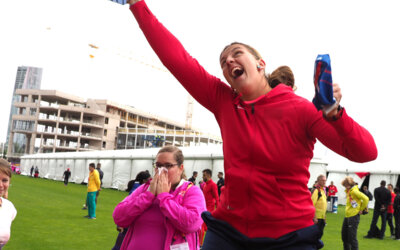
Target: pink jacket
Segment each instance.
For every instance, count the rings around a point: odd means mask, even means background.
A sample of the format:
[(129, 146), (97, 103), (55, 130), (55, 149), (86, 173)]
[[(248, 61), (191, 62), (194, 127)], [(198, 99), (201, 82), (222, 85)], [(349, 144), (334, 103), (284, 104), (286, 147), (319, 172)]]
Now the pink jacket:
[[(167, 234), (164, 249), (169, 250), (174, 236), (179, 237), (174, 243), (184, 242), (182, 235), (184, 233), (190, 249), (199, 249), (198, 233), (203, 222), (201, 218), (201, 212), (206, 211), (205, 200), (203, 194), (199, 187), (195, 186), (187, 187), (192, 182), (185, 182), (175, 190), (170, 193), (162, 193), (156, 196), (148, 191), (149, 183), (140, 186), (130, 195), (117, 205), (113, 213), (114, 222), (119, 226), (124, 227), (129, 227), (128, 231), (121, 246), (121, 250), (125, 250), (133, 236), (132, 234), (136, 219), (153, 203), (155, 198), (159, 200), (160, 208), (162, 213), (165, 217), (164, 222)], [(152, 235), (148, 235), (148, 241), (152, 241)]]

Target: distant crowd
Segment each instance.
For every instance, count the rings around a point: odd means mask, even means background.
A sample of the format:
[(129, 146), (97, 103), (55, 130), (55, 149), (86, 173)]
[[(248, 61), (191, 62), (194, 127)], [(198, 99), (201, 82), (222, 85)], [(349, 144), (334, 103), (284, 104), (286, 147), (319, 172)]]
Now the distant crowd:
[[(342, 239), (344, 249), (358, 249), (357, 231), (360, 220), (360, 215), (368, 214), (368, 203), (375, 198), (373, 216), (368, 234), (363, 238), (373, 239), (371, 238), (384, 239), (386, 227), (387, 223), (390, 228), (391, 238), (395, 240), (400, 240), (400, 193), (399, 187), (393, 188), (392, 184), (386, 185), (386, 181), (382, 180), (379, 187), (374, 190), (373, 196), (365, 184), (360, 192), (358, 188), (358, 183), (355, 182), (352, 177), (346, 177), (341, 184), (345, 187), (346, 197), (346, 201), (345, 216), (342, 227)], [(334, 202), (338, 191), (332, 180), (329, 186), (325, 186), (326, 178), (324, 175), (319, 175), (311, 191), (311, 198), (316, 210), (314, 220), (322, 234), (326, 223), (326, 214), (328, 201)], [(381, 217), (381, 226), (379, 229), (376, 225), (379, 217)]]

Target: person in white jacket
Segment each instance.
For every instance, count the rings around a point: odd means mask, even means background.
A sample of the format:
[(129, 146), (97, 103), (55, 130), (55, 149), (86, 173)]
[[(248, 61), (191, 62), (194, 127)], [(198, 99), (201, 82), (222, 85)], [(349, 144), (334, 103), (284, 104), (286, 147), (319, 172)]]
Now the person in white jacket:
[(0, 223), (0, 250), (7, 243), (10, 238), (10, 234), (11, 224), (15, 217), (17, 212), (13, 204), (8, 200), (7, 201), (8, 195), (8, 190), (11, 178), (11, 173), (12, 173), (10, 165), (6, 160), (0, 158)]

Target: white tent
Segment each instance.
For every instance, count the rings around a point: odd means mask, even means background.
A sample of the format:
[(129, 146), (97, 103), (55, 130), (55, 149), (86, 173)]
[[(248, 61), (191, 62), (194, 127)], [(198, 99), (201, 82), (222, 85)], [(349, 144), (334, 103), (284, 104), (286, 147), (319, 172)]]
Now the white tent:
[[(39, 167), (39, 177), (62, 181), (63, 172), (69, 167), (72, 174), (70, 181), (77, 183), (87, 182), (88, 174), (88, 167), (89, 163), (101, 163), (101, 168), (104, 173), (103, 183), (103, 187), (122, 190), (126, 189), (128, 181), (134, 179), (140, 171), (147, 170), (153, 175), (152, 165), (159, 148), (150, 148), (148, 149), (123, 150), (79, 152), (63, 153), (53, 153), (26, 155), (21, 158), (21, 171), (23, 175), (29, 175), (31, 166)], [(200, 173), (205, 169), (208, 168), (213, 171), (213, 180), (217, 183), (217, 172), (224, 172), (222, 146), (220, 145), (213, 146), (195, 147), (185, 147), (181, 148), (185, 157), (184, 165), (186, 174), (189, 178), (194, 170)], [(314, 157), (310, 164), (310, 179), (308, 185), (310, 188), (319, 174), (326, 174), (327, 163), (320, 159)]]

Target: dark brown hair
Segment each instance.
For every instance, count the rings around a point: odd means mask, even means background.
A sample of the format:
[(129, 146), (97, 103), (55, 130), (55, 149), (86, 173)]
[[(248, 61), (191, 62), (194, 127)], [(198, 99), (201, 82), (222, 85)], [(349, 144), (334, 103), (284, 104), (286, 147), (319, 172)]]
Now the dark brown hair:
[(290, 67), (286, 66), (281, 66), (276, 69), (270, 74), (267, 75), (268, 82), (271, 88), (273, 88), (277, 86), (278, 84), (282, 83), (293, 88), (295, 83), (295, 80), (294, 75)]
[(6, 175), (7, 175), (10, 179), (12, 174), (11, 167), (10, 163), (6, 160), (1, 158), (0, 161), (0, 173), (2, 173)]

